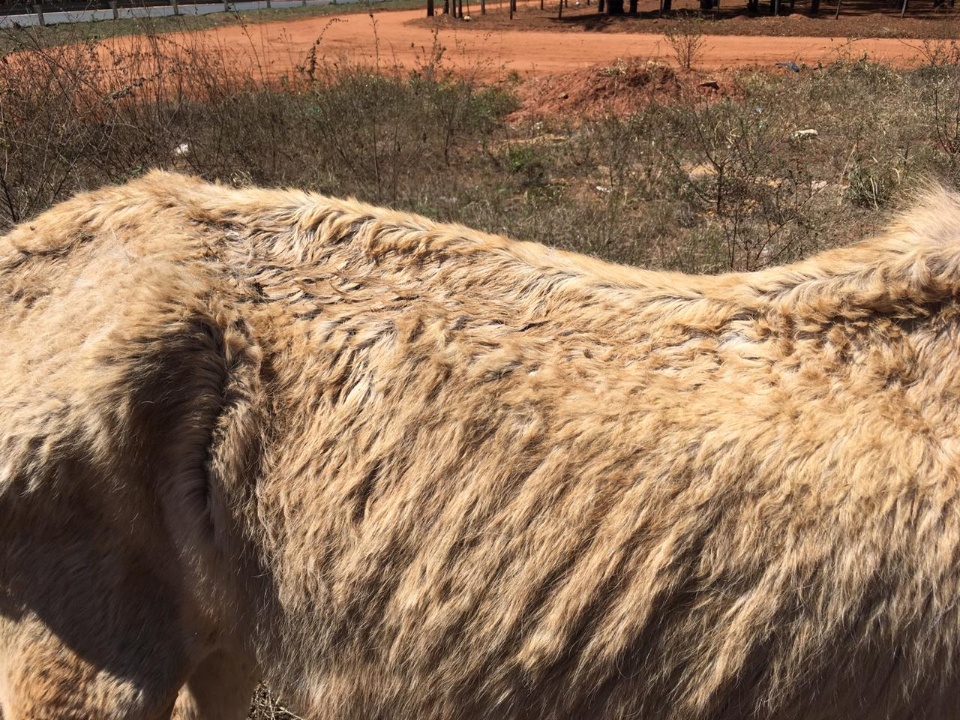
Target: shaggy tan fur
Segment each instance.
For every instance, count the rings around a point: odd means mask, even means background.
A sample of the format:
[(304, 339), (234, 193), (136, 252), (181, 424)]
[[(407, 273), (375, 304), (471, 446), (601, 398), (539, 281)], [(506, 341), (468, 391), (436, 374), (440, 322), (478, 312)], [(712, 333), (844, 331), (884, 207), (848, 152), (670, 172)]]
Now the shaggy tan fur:
[(313, 718), (699, 719), (960, 718), (960, 198), (938, 191), (882, 237), (794, 265), (751, 274), (695, 277), (630, 269), (359, 204), (293, 192), (231, 189), (155, 172), (125, 186), (81, 195), (0, 238), (0, 702), (4, 718), (158, 718), (179, 717), (242, 718), (255, 683), (263, 677)]

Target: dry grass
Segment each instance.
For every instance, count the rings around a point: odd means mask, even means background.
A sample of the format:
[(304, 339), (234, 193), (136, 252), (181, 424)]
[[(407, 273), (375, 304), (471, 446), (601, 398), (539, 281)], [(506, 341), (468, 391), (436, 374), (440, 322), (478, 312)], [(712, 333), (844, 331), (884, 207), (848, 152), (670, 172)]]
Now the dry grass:
[[(227, 50), (177, 45), (162, 36), (144, 36), (133, 52), (119, 55), (105, 42), (42, 49), (21, 34), (21, 51), (0, 64), (0, 228), (28, 218), (78, 190), (124, 180), (151, 167), (175, 168), (230, 182), (299, 186), (380, 203), (631, 263), (688, 270), (748, 269), (787, 260), (857, 237), (924, 177), (956, 180), (960, 155), (960, 80), (953, 45), (929, 43), (930, 63), (915, 71), (899, 72), (856, 59), (798, 73), (740, 75), (731, 94), (719, 100), (680, 93), (664, 105), (655, 94), (634, 115), (618, 116), (616, 96), (594, 101), (592, 118), (576, 122), (552, 115), (511, 124), (506, 118), (518, 106), (512, 85), (487, 86), (446, 69), (440, 47), (412, 73), (390, 66), (372, 70), (326, 59), (318, 51), (303, 59), (299, 71), (277, 78), (256, 65), (241, 68)], [(631, 92), (635, 85), (620, 76), (616, 92)]]
[(302, 718), (285, 707), (281, 701), (271, 696), (267, 688), (259, 687), (255, 695), (248, 720), (303, 720)]
[[(526, 120), (511, 125), (506, 116), (518, 106), (513, 85), (487, 86), (446, 69), (440, 47), (412, 73), (390, 66), (372, 70), (322, 58), (320, 51), (302, 59), (299, 71), (277, 78), (256, 65), (241, 68), (227, 50), (177, 45), (162, 36), (145, 36), (132, 53), (116, 54), (106, 42), (43, 49), (23, 40), (21, 52), (0, 62), (0, 228), (28, 218), (80, 189), (124, 180), (151, 167), (175, 168), (230, 182), (299, 186), (362, 199), (627, 262), (694, 271), (753, 268), (787, 260), (858, 237), (924, 177), (956, 180), (960, 155), (960, 75), (951, 43), (928, 43), (930, 61), (917, 71), (897, 72), (856, 58), (798, 73), (738, 75), (728, 97), (676, 94), (667, 102), (618, 74), (614, 96), (591, 99), (591, 118), (579, 120), (525, 112)], [(622, 116), (616, 92), (641, 92), (649, 96), (634, 114)], [(619, 64), (609, 72), (651, 72), (647, 65)]]

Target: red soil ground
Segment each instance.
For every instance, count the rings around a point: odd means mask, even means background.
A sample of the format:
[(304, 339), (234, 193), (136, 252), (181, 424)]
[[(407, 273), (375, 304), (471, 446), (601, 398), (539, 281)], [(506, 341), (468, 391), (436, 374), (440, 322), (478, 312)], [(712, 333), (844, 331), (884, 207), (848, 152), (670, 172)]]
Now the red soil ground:
[[(538, 30), (528, 18), (546, 15), (532, 4), (523, 9), (529, 20), (514, 29), (498, 17), (502, 11), (492, 1), (486, 18), (469, 23), (442, 18), (426, 21), (423, 10), (383, 12), (302, 19), (290, 22), (228, 27), (202, 31), (182, 40), (189, 46), (198, 41), (217, 44), (241, 55), (256, 56), (260, 72), (273, 76), (302, 63), (309, 49), (317, 43), (317, 56), (330, 61), (344, 60), (414, 67), (431, 54), (436, 42), (444, 48), (444, 62), (457, 68), (478, 71), (488, 79), (498, 79), (512, 72), (525, 76), (551, 75), (615, 62), (619, 58), (637, 58), (671, 64), (674, 56), (663, 34), (644, 32), (591, 32), (585, 27), (578, 31), (557, 32), (553, 25)], [(812, 66), (867, 54), (870, 59), (898, 66), (908, 66), (923, 61), (930, 50), (921, 41), (890, 38), (861, 38), (793, 36), (783, 37), (742, 35), (705, 35), (704, 46), (695, 66), (707, 72), (754, 66), (773, 68), (776, 61), (791, 61)], [(741, 17), (722, 21), (747, 25), (755, 19)], [(900, 19), (884, 15), (884, 22), (894, 23)], [(779, 22), (792, 22), (787, 18), (771, 18)], [(123, 44), (123, 37), (112, 42)]]

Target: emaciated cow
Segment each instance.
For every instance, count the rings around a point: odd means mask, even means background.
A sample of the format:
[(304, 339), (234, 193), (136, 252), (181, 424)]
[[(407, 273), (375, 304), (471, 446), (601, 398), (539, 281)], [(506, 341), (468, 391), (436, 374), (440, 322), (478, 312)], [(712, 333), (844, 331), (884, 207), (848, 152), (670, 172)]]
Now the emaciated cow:
[(243, 718), (257, 682), (265, 680), (308, 716), (326, 720), (638, 718), (649, 720), (958, 718), (960, 702), (960, 198), (938, 190), (878, 238), (786, 267), (710, 278), (643, 271), (369, 206), (292, 191), (229, 188), (162, 172), (133, 182), (81, 195), (0, 237), (0, 705), (5, 720)]

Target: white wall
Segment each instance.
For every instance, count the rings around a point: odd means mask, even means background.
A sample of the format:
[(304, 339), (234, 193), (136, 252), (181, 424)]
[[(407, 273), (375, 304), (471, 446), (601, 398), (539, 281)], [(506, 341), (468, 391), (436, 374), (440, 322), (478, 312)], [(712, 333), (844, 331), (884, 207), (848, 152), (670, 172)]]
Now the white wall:
[[(44, 12), (44, 19), (47, 25), (66, 23), (113, 20), (113, 11), (109, 9), (60, 12), (54, 11)], [(170, 16), (174, 14), (173, 7), (169, 5), (117, 8), (117, 16), (121, 19)], [(273, 8), (288, 8), (309, 5), (352, 4), (360, 0), (282, 0), (273, 0), (271, 4)], [(199, 5), (180, 3), (178, 12), (182, 15), (201, 15), (225, 11), (223, 3), (212, 3)], [(24, 14), (20, 15), (0, 15), (0, 28), (19, 26), (32, 26), (39, 25), (39, 17), (35, 14)], [(229, 3), (230, 11), (242, 11), (267, 9), (266, 0), (251, 0)]]

